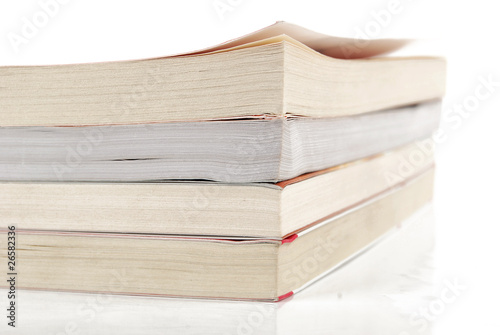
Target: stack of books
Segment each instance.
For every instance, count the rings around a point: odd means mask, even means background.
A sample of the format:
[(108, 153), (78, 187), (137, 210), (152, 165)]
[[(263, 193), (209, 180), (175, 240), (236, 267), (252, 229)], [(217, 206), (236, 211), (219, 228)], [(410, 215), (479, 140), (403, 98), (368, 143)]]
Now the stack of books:
[[(402, 47), (408, 41), (396, 40), (363, 41), (325, 36), (282, 21), (262, 30), (209, 49), (181, 55), (143, 60), (86, 64), (0, 68), (0, 214), (4, 233), (13, 226), (17, 233), (19, 288), (231, 299), (282, 300), (364, 250), (431, 200), (434, 168), (431, 136), (438, 126), (445, 83), (445, 60), (431, 57), (385, 57), (381, 55)], [(0, 256), (7, 258), (7, 249)]]

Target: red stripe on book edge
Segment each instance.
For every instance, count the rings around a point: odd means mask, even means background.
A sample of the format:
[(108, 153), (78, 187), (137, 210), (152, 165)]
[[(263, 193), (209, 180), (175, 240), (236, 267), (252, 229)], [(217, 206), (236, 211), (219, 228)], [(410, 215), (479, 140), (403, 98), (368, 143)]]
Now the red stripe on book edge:
[(279, 302), (283, 300), (288, 298), (294, 294), (293, 291), (291, 291), (281, 296), (279, 296), (277, 302)]
[(298, 236), (297, 234), (294, 234), (282, 240), (281, 239), (281, 243), (282, 245), (286, 243), (290, 243), (294, 241)]
[(278, 186), (283, 189), (288, 186), (309, 179), (338, 170), (362, 163), (376, 159), (385, 155), (387, 153), (378, 153), (370, 156), (353, 161), (342, 164), (332, 167), (323, 169), (318, 171), (306, 173), (290, 179), (284, 180), (274, 184)]
[(426, 173), (430, 171), (435, 167), (435, 163), (431, 163), (426, 167), (422, 170), (415, 173), (412, 176), (405, 178), (405, 180), (387, 188), (377, 193), (371, 195), (357, 202), (343, 208), (331, 214), (319, 219), (288, 234), (284, 236), (284, 240), (291, 237), (295, 234), (300, 233), (324, 221), (332, 219), (342, 214), (358, 207), (362, 206), (368, 202), (376, 198), (387, 194), (395, 190), (397, 190), (415, 181), (420, 177)]

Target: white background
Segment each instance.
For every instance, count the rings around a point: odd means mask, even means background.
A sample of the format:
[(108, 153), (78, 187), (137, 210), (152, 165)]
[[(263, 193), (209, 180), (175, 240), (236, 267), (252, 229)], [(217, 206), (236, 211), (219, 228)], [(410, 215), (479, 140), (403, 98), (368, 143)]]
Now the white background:
[[(67, 0), (39, 31), (15, 49), (9, 39), (12, 33), (22, 35), (23, 17), (33, 22), (33, 16), (42, 10), (39, 2), (31, 0), (15, 1), (3, 0), (0, 4), (0, 65), (49, 64), (121, 60), (154, 57), (189, 51), (213, 45), (259, 29), (280, 20), (291, 22), (326, 34), (359, 38), (359, 30), (374, 38), (397, 37), (425, 38), (428, 42), (418, 44), (410, 50), (416, 53), (427, 53), (445, 56), (448, 61), (448, 85), (443, 114), (454, 113), (452, 108), (474, 100), (475, 90), (482, 78), (492, 77), (493, 81), (500, 82), (500, 65), (498, 5), (495, 1), (476, 0), (472, 2), (424, 0), (400, 0), (399, 12), (379, 24), (373, 15), (388, 8), (390, 0), (376, 1), (283, 1), (243, 0), (155, 1), (151, 0), (131, 1)], [(444, 280), (458, 280), (468, 288), (432, 323), (436, 334), (463, 334), (467, 333), (500, 334), (499, 254), (500, 250), (499, 236), (500, 230), (499, 197), (500, 91), (499, 85), (488, 98), (481, 100), (469, 115), (454, 123), (443, 121), (441, 130), (446, 133), (445, 140), (438, 147), (436, 187), (434, 207), (436, 215), (437, 242), (434, 255), (438, 287)], [(229, 9), (220, 14), (213, 5), (225, 3)]]

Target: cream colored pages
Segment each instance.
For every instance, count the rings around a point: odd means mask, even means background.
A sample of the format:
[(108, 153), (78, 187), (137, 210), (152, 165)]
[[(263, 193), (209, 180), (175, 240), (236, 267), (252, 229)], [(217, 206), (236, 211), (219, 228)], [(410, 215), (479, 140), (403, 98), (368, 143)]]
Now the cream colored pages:
[(0, 127), (29, 126), (73, 126), (116, 125), (241, 118), (269, 115), (281, 117), (287, 115), (326, 117), (347, 116), (418, 103), (442, 97), (444, 89), (444, 61), (433, 58), (372, 58), (398, 49), (408, 42), (407, 40), (374, 40), (366, 41), (327, 36), (284, 22), (280, 22), (256, 32), (214, 47), (190, 53), (142, 60), (49, 66), (0, 67)]
[(252, 46), (265, 42), (270, 43), (279, 36), (287, 36), (326, 56), (342, 59), (357, 59), (378, 56), (395, 51), (399, 49), (410, 42), (410, 40), (402, 39), (382, 39), (366, 40), (331, 36), (312, 31), (302, 27), (286, 22), (280, 21), (270, 26), (249, 34), (226, 42), (215, 46), (189, 53), (174, 55), (177, 56), (184, 56), (224, 51)]

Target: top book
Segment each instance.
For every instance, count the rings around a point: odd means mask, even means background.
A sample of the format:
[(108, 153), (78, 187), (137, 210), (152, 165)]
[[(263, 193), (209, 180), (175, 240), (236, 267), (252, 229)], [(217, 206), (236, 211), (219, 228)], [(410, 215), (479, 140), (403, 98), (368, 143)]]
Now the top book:
[(284, 22), (280, 22), (259, 31), (214, 47), (190, 53), (153, 59), (68, 65), (0, 67), (0, 127), (21, 126), (72, 126), (128, 124), (179, 121), (295, 116), (328, 117), (346, 116), (391, 108), (439, 98), (445, 93), (445, 62), (442, 58), (424, 57), (381, 57), (405, 45), (407, 40), (371, 40), (367, 41), (327, 36)]

